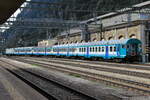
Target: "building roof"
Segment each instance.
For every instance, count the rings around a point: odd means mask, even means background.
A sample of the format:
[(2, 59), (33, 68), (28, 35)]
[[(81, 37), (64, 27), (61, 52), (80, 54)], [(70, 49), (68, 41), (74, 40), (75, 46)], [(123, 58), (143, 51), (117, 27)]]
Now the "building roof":
[(0, 24), (3, 24), (16, 10), (20, 7), (23, 2), (25, 2), (25, 0), (1, 0), (0, 3)]
[[(107, 27), (117, 25), (126, 23), (130, 21), (134, 21), (141, 20), (149, 19), (150, 17), (150, 15), (146, 14), (145, 16), (144, 14), (140, 15), (140, 13), (132, 14), (129, 15), (123, 12), (125, 12), (135, 10), (134, 8), (141, 8), (146, 6), (150, 5), (150, 1), (145, 1), (147, 2), (141, 2), (143, 3), (136, 4), (132, 6), (133, 8), (125, 8), (118, 10), (115, 12), (108, 13), (97, 17), (96, 20), (97, 18), (97, 24), (101, 24), (102, 22), (103, 26), (103, 27)], [(82, 31), (80, 27), (74, 27), (76, 28), (72, 28), (69, 30), (69, 34), (79, 33), (83, 32)], [(91, 23), (91, 25), (95, 23), (94, 20), (95, 22), (95, 18), (91, 18), (91, 19), (80, 22), (81, 24), (88, 23), (90, 25)], [(60, 36), (64, 36), (68, 34), (67, 33), (66, 31), (62, 31)], [(100, 19), (104, 19), (103, 20), (99, 21)], [(108, 19), (106, 21), (106, 18), (110, 18)], [(117, 16), (118, 14), (118, 18)]]
[[(143, 2), (132, 6), (134, 8), (124, 8), (120, 10), (118, 10), (115, 12), (113, 12), (99, 16), (98, 15), (97, 20), (102, 19), (107, 17), (114, 16), (120, 13), (117, 12), (122, 12), (122, 13), (127, 11), (131, 11), (134, 10), (135, 7), (142, 8), (140, 7), (144, 7), (150, 5), (150, 1), (145, 1), (147, 2)], [(87, 22), (85, 23), (91, 22), (95, 20), (95, 18), (91, 18), (91, 19), (81, 22), (83, 23)]]

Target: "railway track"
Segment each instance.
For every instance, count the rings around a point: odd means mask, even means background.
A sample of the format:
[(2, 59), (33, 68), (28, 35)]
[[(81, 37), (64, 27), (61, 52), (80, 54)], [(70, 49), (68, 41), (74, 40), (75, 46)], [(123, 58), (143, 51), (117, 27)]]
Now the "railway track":
[[(150, 79), (150, 70), (144, 69), (140, 70), (142, 69), (138, 69), (130, 67), (126, 68), (122, 67), (118, 67), (112, 66), (114, 67), (110, 66), (102, 65), (87, 63), (81, 62), (65, 61), (61, 60), (60, 62), (60, 60), (50, 59), (52, 60), (48, 59), (43, 59), (33, 58), (33, 60), (43, 61), (45, 62), (56, 63), (68, 65), (73, 66), (81, 67), (90, 69), (94, 69), (97, 70), (110, 72), (124, 74), (134, 76), (142, 77)], [(32, 59), (31, 57), (30, 59)], [(27, 58), (26, 60), (28, 60)]]
[(97, 99), (93, 97), (88, 95), (88, 94), (83, 93), (80, 91), (75, 90), (68, 86), (66, 86), (48, 78), (41, 75), (36, 72), (30, 71), (26, 69), (19, 67), (18, 66), (4, 61), (0, 61), (1, 65), (2, 66), (11, 73), (29, 85), (40, 93), (44, 96), (50, 100), (76, 100), (74, 99), (79, 100), (100, 100), (102, 99)]
[[(108, 71), (109, 72), (104, 71), (101, 71), (97, 69), (94, 70), (91, 68), (92, 69), (82, 68), (75, 65), (70, 66), (70, 65), (63, 64), (61, 63), (58, 61), (56, 65), (56, 62), (52, 61), (53, 62), (45, 62), (39, 61), (36, 59), (37, 60), (27, 59), (29, 60), (25, 59), (20, 59), (18, 60), (23, 62), (37, 65), (47, 69), (51, 69), (72, 74), (77, 74), (83, 77), (94, 80), (100, 81), (110, 85), (116, 86), (124, 88), (126, 88), (136, 91), (145, 95), (150, 95), (150, 80), (148, 79), (149, 77), (144, 78), (144, 76), (137, 77), (126, 75), (122, 75), (119, 73), (111, 73)], [(75, 66), (76, 67), (73, 67), (71, 66)], [(58, 62), (60, 63), (58, 65)], [(83, 64), (79, 65), (82, 66), (82, 65)], [(143, 78), (140, 78), (141, 77)]]
[[(109, 64), (112, 68), (113, 66), (117, 67), (121, 67), (130, 68), (144, 70), (150, 70), (150, 64), (135, 64), (121, 63), (110, 62), (96, 61), (86, 60), (72, 59), (62, 58), (58, 58), (44, 57), (18, 57), (21, 58), (28, 58), (32, 59), (32, 58), (36, 59), (40, 59), (44, 60), (42, 59), (50, 61), (51, 60), (55, 60), (59, 61), (59, 60), (63, 61), (74, 62), (79, 63), (83, 63), (92, 64), (90, 63), (94, 64), (103, 65), (108, 65), (109, 67)], [(12, 58), (14, 58), (13, 56)]]

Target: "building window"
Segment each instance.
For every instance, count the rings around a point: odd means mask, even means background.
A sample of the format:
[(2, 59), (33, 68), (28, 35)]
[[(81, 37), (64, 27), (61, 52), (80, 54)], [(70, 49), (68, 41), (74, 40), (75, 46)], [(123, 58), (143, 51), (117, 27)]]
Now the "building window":
[(76, 41), (73, 43), (77, 43), (77, 39)]
[(101, 41), (104, 41), (106, 39), (102, 38)]
[(119, 36), (118, 40), (119, 38), (119, 40), (124, 39), (124, 36), (122, 35), (120, 36)]
[(112, 40), (113, 38), (114, 37), (109, 37), (108, 40)]
[(81, 40), (80, 43), (83, 43), (85, 41)]
[(94, 37), (93, 41), (97, 41), (96, 37), (95, 39)]
[(130, 37), (131, 38), (136, 38), (136, 35), (135, 34), (131, 34)]

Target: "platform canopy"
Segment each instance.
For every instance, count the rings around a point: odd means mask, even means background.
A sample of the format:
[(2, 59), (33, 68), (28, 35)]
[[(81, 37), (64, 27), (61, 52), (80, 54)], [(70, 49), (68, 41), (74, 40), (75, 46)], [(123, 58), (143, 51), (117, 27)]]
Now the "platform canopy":
[(0, 3), (0, 24), (3, 24), (16, 10), (20, 7), (22, 3), (26, 1), (27, 0), (1, 0)]

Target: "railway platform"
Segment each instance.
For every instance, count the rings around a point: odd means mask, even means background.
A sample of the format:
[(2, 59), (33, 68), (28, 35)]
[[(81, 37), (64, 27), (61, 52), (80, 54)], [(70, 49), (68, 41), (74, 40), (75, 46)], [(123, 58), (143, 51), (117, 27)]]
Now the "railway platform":
[(11, 100), (12, 99), (10, 95), (3, 85), (1, 81), (0, 83), (0, 100), (6, 100), (4, 99), (9, 100)]
[(0, 66), (0, 100), (47, 100), (47, 99), (36, 91), (26, 84), (11, 74), (6, 70), (4, 69)]
[(145, 63), (148, 65), (150, 65), (150, 63)]

